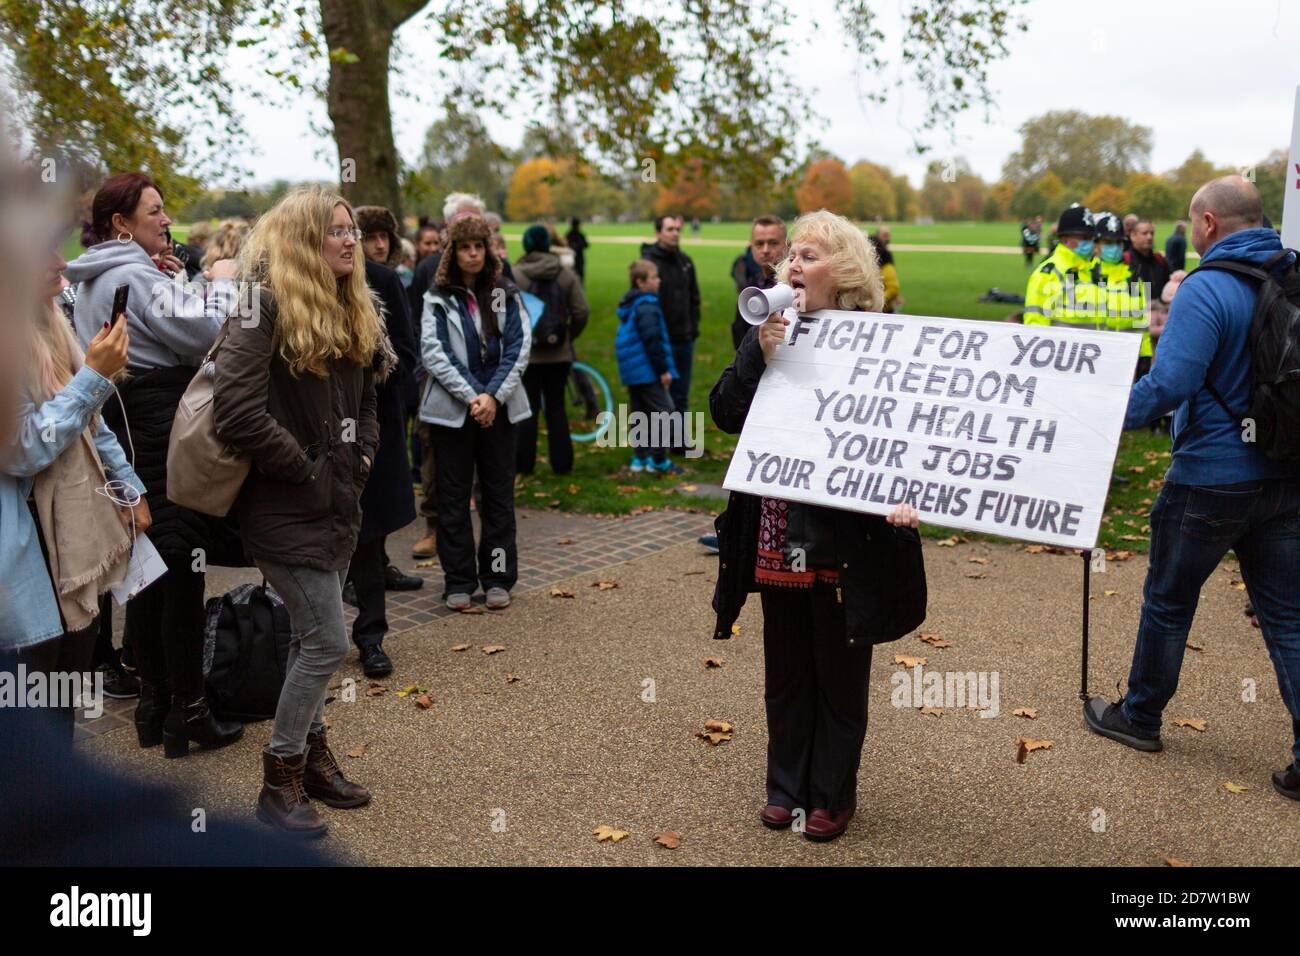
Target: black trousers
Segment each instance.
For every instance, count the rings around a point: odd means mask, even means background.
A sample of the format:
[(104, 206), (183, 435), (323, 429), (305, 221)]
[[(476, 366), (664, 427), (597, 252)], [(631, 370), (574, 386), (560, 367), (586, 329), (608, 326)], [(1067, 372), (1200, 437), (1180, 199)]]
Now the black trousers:
[[(27, 675), (40, 671), (46, 675), (72, 673), (83, 674), (91, 671), (95, 642), (99, 629), (97, 620), (81, 630), (70, 632), (35, 645), (0, 654), (0, 670), (17, 675), (17, 665), (23, 664)], [(77, 708), (69, 701), (64, 701), (64, 706), (33, 709), (26, 713), (17, 713), (18, 722), (9, 726), (9, 732), (20, 732), (24, 718), (57, 723), (59, 739), (72, 743)], [(54, 683), (47, 682), (48, 693), (53, 693)], [(27, 686), (17, 686), (18, 693), (25, 693)]]
[(868, 707), (867, 683), (871, 660), (871, 646), (850, 650), (846, 643), (844, 605), (837, 603), (835, 587), (819, 584), (810, 589), (762, 588), (761, 597), (764, 619), (765, 701), (769, 733), (767, 776), (767, 802), (790, 809), (824, 809), (832, 813), (855, 808), (857, 777), (867, 725)]
[(357, 599), (358, 613), (352, 629), (352, 641), (359, 649), (381, 643), (389, 628), (386, 616), (385, 572), (388, 562), (385, 550), (386, 536), (382, 535), (367, 541), (358, 540), (349, 568), (349, 577), (353, 584)]
[[(469, 416), (460, 428), (432, 426), (438, 505), (438, 556), (444, 572), (444, 594), (474, 593), (478, 586), (512, 589), (518, 577), (514, 499), (515, 427), (508, 422), (505, 406), (501, 406), (491, 428), (483, 428)], [(481, 528), (476, 567), (474, 538), (469, 506), (476, 468), (480, 485), (478, 503)]]
[(568, 362), (528, 365), (522, 379), (532, 411), (531, 417), (517, 424), (517, 471), (522, 474), (531, 474), (535, 468), (540, 417), (544, 409), (548, 435), (548, 447), (549, 459), (553, 472), (558, 475), (569, 474), (573, 469), (574, 457), (566, 406), (565, 386), (573, 364)]
[(169, 571), (129, 601), (126, 608), (125, 630), (130, 636), (141, 680), (153, 685), (170, 686), (172, 694), (191, 700), (204, 695), (204, 684), (202, 668), (205, 621), (204, 595), (205, 573), (192, 571), (192, 559), (187, 555), (162, 555)]

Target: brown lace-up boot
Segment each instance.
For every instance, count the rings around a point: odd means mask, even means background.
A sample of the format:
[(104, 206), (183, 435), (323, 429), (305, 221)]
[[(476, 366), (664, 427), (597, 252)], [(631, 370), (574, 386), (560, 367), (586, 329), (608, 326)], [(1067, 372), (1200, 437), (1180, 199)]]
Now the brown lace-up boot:
[(303, 779), (305, 791), (311, 797), (319, 800), (331, 807), (345, 809), (360, 807), (370, 801), (371, 795), (367, 789), (346, 779), (338, 765), (327, 743), (326, 733), (309, 732), (305, 773)]
[(327, 827), (310, 802), (303, 786), (303, 780), (307, 757), (306, 753), (291, 757), (283, 757), (263, 750), (264, 780), (263, 787), (258, 797), (257, 816), (262, 822), (272, 825), (290, 834), (305, 837), (320, 837), (326, 833)]

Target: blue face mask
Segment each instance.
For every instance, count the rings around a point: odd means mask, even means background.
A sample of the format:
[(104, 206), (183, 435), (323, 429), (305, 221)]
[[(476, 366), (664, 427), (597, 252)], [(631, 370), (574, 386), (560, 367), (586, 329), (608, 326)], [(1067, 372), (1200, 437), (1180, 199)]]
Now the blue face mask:
[(1080, 240), (1078, 245), (1075, 249), (1076, 254), (1083, 258), (1088, 259), (1092, 257), (1094, 248), (1094, 240), (1090, 239)]
[(1109, 264), (1114, 264), (1122, 261), (1123, 255), (1123, 244), (1118, 242), (1102, 242), (1101, 247), (1100, 256), (1103, 261)]

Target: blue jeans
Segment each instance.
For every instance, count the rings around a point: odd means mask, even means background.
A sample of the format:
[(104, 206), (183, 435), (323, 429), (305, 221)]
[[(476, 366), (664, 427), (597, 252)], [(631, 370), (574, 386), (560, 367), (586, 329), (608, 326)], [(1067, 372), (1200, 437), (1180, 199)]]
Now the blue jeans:
[(1144, 600), (1123, 713), (1141, 732), (1159, 734), (1162, 712), (1176, 691), (1188, 634), (1202, 587), (1230, 547), (1234, 549), (1276, 673), (1281, 694), (1293, 720), (1295, 766), (1300, 767), (1300, 582), (1300, 478), (1252, 481), (1220, 486), (1196, 486), (1166, 483), (1152, 509), (1150, 561), (1144, 588)]

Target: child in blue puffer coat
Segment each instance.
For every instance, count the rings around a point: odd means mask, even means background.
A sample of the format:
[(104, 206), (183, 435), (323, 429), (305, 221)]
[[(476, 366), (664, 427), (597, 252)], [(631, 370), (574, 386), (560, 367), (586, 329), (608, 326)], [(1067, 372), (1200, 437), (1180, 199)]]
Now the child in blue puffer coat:
[(679, 475), (685, 470), (668, 460), (666, 449), (671, 446), (671, 427), (675, 408), (667, 388), (678, 376), (658, 295), (661, 280), (655, 264), (639, 258), (629, 266), (630, 288), (619, 303), (617, 314), (620, 320), (615, 342), (620, 378), (629, 391), (629, 405), (633, 414), (628, 423), (629, 444), (633, 447), (632, 471)]

